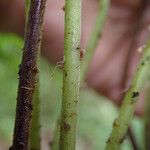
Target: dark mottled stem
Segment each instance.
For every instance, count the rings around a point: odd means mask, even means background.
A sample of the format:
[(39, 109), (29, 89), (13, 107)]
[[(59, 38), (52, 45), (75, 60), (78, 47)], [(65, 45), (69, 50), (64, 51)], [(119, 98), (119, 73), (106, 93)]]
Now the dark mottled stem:
[(131, 122), (135, 111), (136, 103), (138, 99), (140, 92), (148, 78), (150, 74), (149, 70), (150, 60), (150, 42), (149, 42), (144, 50), (142, 59), (141, 60), (133, 78), (131, 85), (129, 89), (126, 94), (122, 104), (118, 118), (114, 121), (113, 128), (113, 130), (108, 141), (107, 140), (107, 145), (106, 150), (114, 150), (119, 149), (121, 144), (124, 140), (125, 139), (128, 128)]
[[(32, 119), (31, 124), (30, 139), (30, 150), (39, 150), (41, 149), (40, 142), (40, 105), (39, 90), (39, 73), (37, 77), (38, 78), (37, 81), (38, 79), (38, 84), (36, 84), (33, 100), (33, 104)], [(26, 0), (26, 24), (27, 22), (28, 17), (29, 13), (30, 5), (30, 0)]]
[(39, 56), (40, 51), (42, 34), (43, 24), (44, 12), (45, 8), (46, 0), (31, 0), (31, 3), (29, 16), (27, 25), (27, 29), (25, 35), (25, 45), (24, 43), (22, 62), (19, 68), (19, 81), (18, 92), (17, 101), (16, 116), (14, 132), (13, 143), (11, 148), (9, 149), (16, 150), (28, 150), (29, 148), (29, 136), (31, 125), (31, 117), (33, 106), (33, 98), (35, 87), (37, 83), (38, 66), (37, 64)]
[(79, 99), (80, 76), (80, 50), (79, 45), (80, 47), (81, 29), (81, 12), (82, 0), (66, 0), (65, 3), (65, 31), (64, 48), (64, 52), (65, 58), (64, 62), (63, 79), (63, 95), (62, 104), (61, 119), (60, 136), (60, 140), (59, 149), (62, 150), (75, 150), (76, 133), (77, 115), (77, 106)]

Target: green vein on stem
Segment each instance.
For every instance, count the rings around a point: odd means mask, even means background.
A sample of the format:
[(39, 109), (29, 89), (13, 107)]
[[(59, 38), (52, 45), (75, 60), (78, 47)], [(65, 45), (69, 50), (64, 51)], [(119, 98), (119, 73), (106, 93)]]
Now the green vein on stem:
[(76, 133), (77, 115), (77, 107), (79, 99), (80, 76), (80, 52), (79, 45), (80, 47), (81, 29), (81, 12), (82, 0), (65, 0), (65, 29), (64, 50), (64, 54), (65, 58), (64, 62), (63, 79), (63, 95), (62, 102), (61, 119), (60, 136), (60, 140), (59, 149), (62, 150), (75, 150)]
[(146, 81), (147, 81), (150, 74), (149, 70), (150, 60), (150, 42), (149, 42), (144, 50), (143, 55), (136, 71), (134, 76), (130, 87), (126, 94), (122, 104), (118, 118), (114, 121), (113, 128), (112, 132), (108, 141), (107, 142), (106, 150), (115, 150), (119, 149), (121, 144), (124, 140), (130, 123), (133, 117), (135, 110), (136, 103), (138, 99), (140, 93)]
[(86, 48), (86, 52), (87, 52), (84, 57), (81, 63), (81, 81), (83, 81), (84, 80), (90, 63), (95, 50), (99, 40), (100, 40), (101, 34), (102, 36), (102, 31), (107, 17), (109, 6), (110, 0), (99, 0), (99, 10), (96, 21), (95, 25), (91, 34)]

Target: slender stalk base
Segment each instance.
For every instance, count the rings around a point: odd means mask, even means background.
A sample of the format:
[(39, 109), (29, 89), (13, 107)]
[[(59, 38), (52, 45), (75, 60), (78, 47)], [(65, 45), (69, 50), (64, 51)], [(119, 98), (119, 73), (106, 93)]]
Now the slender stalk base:
[(150, 148), (150, 82), (149, 82), (147, 87), (146, 90), (146, 94), (145, 98), (146, 96), (145, 101), (145, 107), (144, 111), (145, 110), (144, 114), (145, 116), (144, 117), (145, 121), (144, 119), (145, 125), (145, 150), (149, 150)]
[(17, 101), (16, 116), (14, 132), (13, 143), (11, 148), (9, 149), (16, 150), (28, 150), (29, 148), (29, 136), (31, 124), (31, 117), (33, 106), (33, 98), (35, 87), (37, 81), (38, 65), (37, 65), (40, 49), (41, 44), (41, 40), (43, 25), (44, 12), (45, 8), (46, 0), (31, 0), (30, 12), (29, 15), (26, 32), (25, 37), (25, 42), (23, 50), (23, 55), (22, 62), (20, 66), (19, 75), (19, 83)]
[(33, 100), (33, 104), (32, 119), (31, 124), (30, 139), (30, 150), (39, 150), (41, 149), (40, 142), (40, 106), (39, 91), (39, 82), (36, 86), (34, 95)]
[(114, 121), (113, 128), (113, 130), (108, 141), (107, 140), (107, 145), (106, 150), (117, 150), (120, 148), (120, 144), (124, 141), (129, 125), (132, 120), (135, 110), (136, 103), (138, 99), (140, 92), (146, 81), (147, 81), (150, 74), (149, 70), (150, 60), (150, 43), (148, 43), (148, 44), (144, 51), (143, 56), (139, 65), (136, 72), (132, 82), (131, 86), (126, 94), (122, 104), (118, 118)]
[(62, 106), (61, 117), (60, 138), (60, 142), (59, 149), (62, 150), (75, 150), (76, 133), (77, 115), (77, 106), (79, 99), (80, 76), (80, 49), (81, 19), (81, 6), (82, 0), (66, 0), (65, 3), (65, 33), (64, 50), (65, 60), (64, 64), (63, 77), (63, 93)]
[(90, 63), (92, 59), (92, 57), (94, 53), (99, 40), (100, 40), (102, 33), (103, 28), (107, 17), (109, 6), (110, 0), (99, 0), (99, 10), (96, 21), (95, 25), (89, 39), (89, 41), (87, 45), (86, 52), (87, 52), (84, 57), (81, 63), (81, 81), (83, 81), (85, 79), (88, 68)]

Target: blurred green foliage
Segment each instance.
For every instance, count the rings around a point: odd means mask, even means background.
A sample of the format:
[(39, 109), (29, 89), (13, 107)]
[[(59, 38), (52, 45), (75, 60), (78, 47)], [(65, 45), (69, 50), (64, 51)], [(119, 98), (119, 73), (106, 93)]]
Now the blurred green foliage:
[(0, 37), (0, 85), (1, 83), (0, 90), (0, 133), (1, 137), (8, 137), (12, 131), (14, 120), (15, 105), (16, 101), (17, 81), (18, 83), (17, 76), (18, 66), (20, 61), (20, 57), (22, 52), (21, 50), (22, 44), (22, 40), (16, 36), (15, 35), (11, 35), (1, 34)]
[[(108, 137), (111, 131), (113, 122), (118, 113), (118, 110), (114, 104), (113, 104), (104, 97), (101, 96), (90, 89), (86, 88), (87, 89), (82, 90), (81, 95), (79, 106), (78, 136), (77, 141), (77, 150), (103, 150), (105, 146)], [(0, 34), (0, 96), (0, 140), (2, 139), (7, 141), (7, 144), (11, 142), (13, 130), (15, 114), (15, 108), (17, 92), (18, 79), (18, 67), (21, 61), (22, 50), (23, 44), (23, 40), (15, 35), (9, 34)], [(41, 122), (43, 131), (52, 131), (47, 133), (52, 133), (54, 129), (60, 110), (61, 99), (62, 83), (62, 73), (60, 69), (56, 69), (52, 77), (52, 75), (55, 66), (49, 64), (44, 60), (42, 59), (40, 67), (40, 88), (41, 110)], [(139, 144), (140, 149), (143, 149), (143, 126), (142, 119), (138, 118), (135, 118), (132, 125), (135, 136)], [(129, 140), (126, 140), (121, 148), (124, 150), (132, 150)]]

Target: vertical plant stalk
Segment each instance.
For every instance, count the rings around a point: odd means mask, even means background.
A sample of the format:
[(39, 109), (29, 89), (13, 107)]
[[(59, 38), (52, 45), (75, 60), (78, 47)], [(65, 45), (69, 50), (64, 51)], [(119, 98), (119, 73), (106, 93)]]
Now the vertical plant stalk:
[(31, 124), (30, 139), (30, 150), (39, 150), (41, 149), (40, 142), (40, 106), (39, 91), (39, 81), (35, 88), (35, 92), (33, 98), (33, 104), (32, 119)]
[(145, 110), (144, 108), (145, 111), (144, 113), (145, 117), (144, 115), (145, 122), (144, 120), (145, 124), (145, 150), (149, 150), (150, 148), (150, 83), (149, 81), (148, 86), (146, 90), (145, 106)]
[(150, 60), (150, 42), (149, 42), (145, 49), (140, 63), (134, 76), (130, 87), (126, 94), (122, 104), (118, 118), (114, 121), (113, 128), (113, 130), (108, 141), (107, 142), (106, 150), (115, 150), (120, 148), (120, 144), (124, 141), (129, 125), (133, 117), (135, 110), (136, 103), (138, 99), (140, 92), (143, 87), (145, 83), (148, 79), (148, 77), (150, 74), (149, 70)]
[[(39, 91), (39, 75), (37, 75), (37, 79), (38, 81), (36, 85), (34, 94), (33, 99), (33, 106), (32, 117), (31, 124), (30, 139), (30, 150), (40, 150), (41, 146), (40, 148), (40, 106)], [(27, 23), (29, 13), (30, 3), (31, 0), (26, 0), (26, 25)], [(39, 69), (39, 61), (37, 65), (38, 67)]]
[(9, 149), (16, 150), (28, 150), (29, 148), (29, 136), (31, 124), (31, 117), (33, 106), (33, 97), (35, 89), (35, 86), (37, 82), (38, 66), (37, 64), (39, 56), (41, 44), (42, 33), (43, 25), (43, 21), (45, 8), (46, 0), (31, 0), (31, 3), (29, 16), (27, 25), (27, 29), (25, 35), (25, 42), (23, 50), (23, 55), (22, 62), (20, 66), (19, 75), (19, 83), (17, 101), (16, 116), (14, 132), (13, 143), (11, 148)]
[[(89, 43), (87, 47), (88, 52), (87, 56), (83, 59), (82, 66), (81, 74), (82, 80), (84, 80), (86, 72), (86, 69), (88, 69), (88, 66), (89, 64), (97, 44), (100, 37), (99, 35), (101, 35), (102, 29), (104, 25), (104, 23), (106, 19), (109, 6), (109, 0), (99, 0), (100, 9), (99, 10), (97, 17), (95, 26), (93, 31), (89, 40)], [(59, 141), (59, 137), (60, 127), (57, 121), (57, 128), (54, 133), (54, 140), (52, 144), (52, 150), (56, 150), (58, 149)]]
[(137, 142), (133, 131), (132, 130), (131, 126), (130, 125), (127, 132), (128, 136), (129, 139), (133, 150), (139, 150)]
[(25, 0), (25, 11), (26, 23), (27, 24), (28, 17), (29, 15), (30, 3), (31, 0)]
[(62, 103), (60, 133), (60, 140), (59, 149), (62, 150), (75, 150), (76, 133), (77, 115), (77, 106), (79, 99), (80, 76), (80, 50), (79, 45), (80, 47), (81, 29), (81, 12), (82, 0), (65, 0), (65, 31), (64, 48), (64, 52), (65, 58), (63, 74), (63, 96)]
[[(133, 25), (133, 29), (135, 29), (131, 32), (132, 40), (130, 46), (127, 51), (127, 55), (125, 57), (127, 58), (125, 58), (126, 60), (124, 64), (125, 64), (123, 68), (124, 68), (123, 72), (122, 81), (122, 89), (126, 89), (126, 82), (128, 78), (128, 70), (130, 66), (130, 64), (133, 58), (132, 57), (133, 50), (131, 50), (135, 47), (134, 46), (137, 41), (137, 36), (142, 25), (142, 19), (146, 8), (148, 4), (148, 0), (145, 0), (141, 1), (141, 4), (137, 11), (135, 16), (135, 20)], [(128, 129), (128, 136), (130, 141), (132, 145), (132, 149), (134, 150), (138, 150), (139, 149), (137, 141), (133, 131), (132, 130), (132, 125), (130, 125)], [(125, 94), (126, 93), (122, 93), (121, 99), (123, 99)]]
[(84, 57), (81, 64), (81, 81), (83, 81), (84, 80), (90, 63), (92, 59), (92, 57), (93, 55), (99, 40), (102, 34), (102, 31), (107, 17), (109, 6), (110, 0), (99, 0), (99, 11), (97, 17), (96, 22), (90, 37), (87, 45), (86, 52), (87, 52)]
[[(56, 124), (54, 132), (53, 139), (51, 147), (51, 150), (58, 150), (59, 149), (59, 145), (60, 131), (60, 119), (58, 119), (56, 123)], [(60, 117), (59, 116), (59, 118), (60, 118)]]

